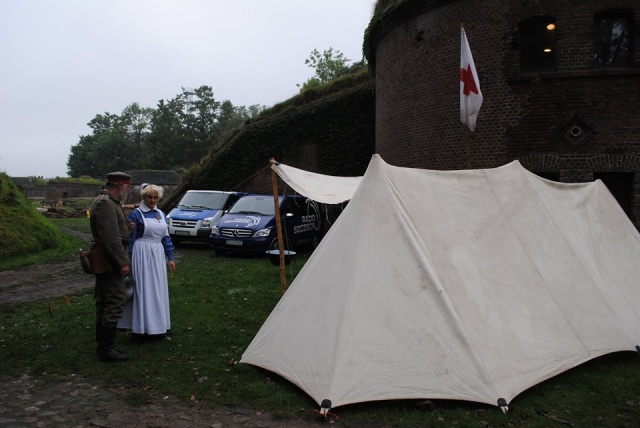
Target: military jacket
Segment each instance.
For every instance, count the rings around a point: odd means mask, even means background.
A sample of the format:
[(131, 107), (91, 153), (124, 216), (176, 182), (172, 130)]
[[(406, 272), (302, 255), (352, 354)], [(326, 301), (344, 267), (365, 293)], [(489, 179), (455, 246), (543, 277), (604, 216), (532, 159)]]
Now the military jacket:
[(123, 210), (119, 200), (105, 190), (103, 190), (96, 198), (93, 203), (90, 213), (90, 222), (92, 234), (95, 240), (102, 244), (106, 253), (114, 265), (119, 268), (120, 266), (131, 264), (126, 250), (129, 235), (129, 231)]

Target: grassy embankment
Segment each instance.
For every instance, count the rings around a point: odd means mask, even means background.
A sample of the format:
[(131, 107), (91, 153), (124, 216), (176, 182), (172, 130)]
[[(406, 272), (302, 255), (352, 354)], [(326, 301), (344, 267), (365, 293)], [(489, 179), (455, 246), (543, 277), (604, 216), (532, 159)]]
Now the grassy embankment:
[(2, 240), (0, 247), (0, 269), (4, 270), (37, 263), (51, 262), (69, 257), (77, 252), (79, 245), (84, 245), (83, 241), (64, 233), (50, 221), (37, 211), (32, 204), (28, 202), (6, 174), (0, 173), (0, 225), (0, 236)]

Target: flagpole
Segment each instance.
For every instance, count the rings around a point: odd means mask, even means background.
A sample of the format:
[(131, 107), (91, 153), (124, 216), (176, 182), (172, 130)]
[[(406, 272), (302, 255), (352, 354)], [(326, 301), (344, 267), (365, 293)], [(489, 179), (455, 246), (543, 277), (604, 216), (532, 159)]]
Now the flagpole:
[[(467, 127), (464, 132), (464, 138), (466, 154), (466, 167), (467, 169), (471, 169), (470, 164), (470, 132)], [(461, 22), (460, 27), (463, 32), (464, 30), (464, 24), (465, 23)]]
[(464, 141), (466, 154), (466, 167), (471, 170), (471, 137), (470, 133), (475, 130), (477, 117), (482, 104), (483, 98), (480, 88), (480, 84), (468, 41), (466, 35), (462, 22), (460, 27), (461, 43), (460, 70), (460, 117), (463, 124), (467, 125), (468, 131), (465, 131)]
[(465, 130), (465, 139), (466, 151), (467, 169), (471, 169), (471, 146), (470, 142), (471, 136), (471, 131), (467, 130)]
[[(465, 138), (464, 136), (466, 155), (466, 167), (467, 169), (471, 169), (471, 163), (470, 156), (471, 158), (470, 139), (470, 131), (467, 127), (464, 132)], [(464, 24), (465, 23), (461, 22), (460, 27), (463, 32), (464, 30)]]

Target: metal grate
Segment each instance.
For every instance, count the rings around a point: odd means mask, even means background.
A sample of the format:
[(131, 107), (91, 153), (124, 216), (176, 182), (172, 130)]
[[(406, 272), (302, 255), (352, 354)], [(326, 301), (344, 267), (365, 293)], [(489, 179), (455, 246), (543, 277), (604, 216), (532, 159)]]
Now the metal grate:
[(171, 226), (181, 228), (195, 228), (197, 224), (197, 221), (193, 221), (179, 220), (171, 219)]
[(249, 237), (251, 236), (253, 232), (252, 230), (244, 229), (222, 229), (220, 232), (221, 236), (233, 238), (233, 237), (240, 238), (244, 238)]

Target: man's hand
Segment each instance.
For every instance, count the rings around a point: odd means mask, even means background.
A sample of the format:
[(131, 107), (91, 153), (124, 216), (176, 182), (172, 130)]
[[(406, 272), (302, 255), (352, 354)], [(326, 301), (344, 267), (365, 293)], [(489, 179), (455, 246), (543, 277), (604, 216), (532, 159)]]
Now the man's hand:
[(176, 267), (175, 262), (173, 261), (169, 261), (168, 263), (170, 271), (172, 272), (175, 271)]
[(124, 265), (120, 267), (120, 275), (124, 276), (128, 276), (130, 273), (130, 269), (129, 265)]

